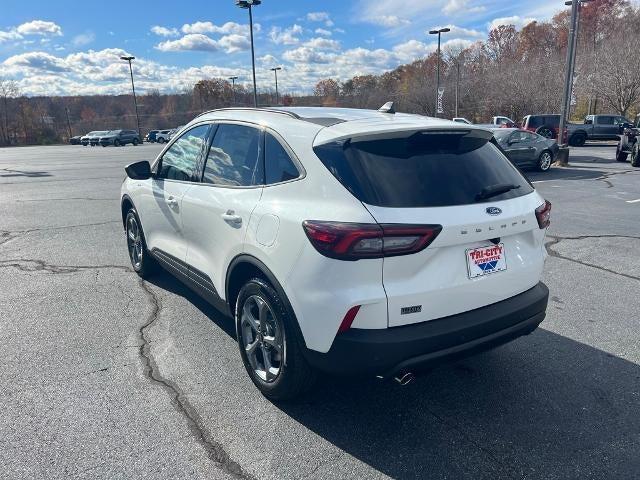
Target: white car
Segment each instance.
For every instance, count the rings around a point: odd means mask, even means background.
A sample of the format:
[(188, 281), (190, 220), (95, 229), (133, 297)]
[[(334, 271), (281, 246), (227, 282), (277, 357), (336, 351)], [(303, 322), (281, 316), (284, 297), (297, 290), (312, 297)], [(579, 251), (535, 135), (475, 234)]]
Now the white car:
[(173, 130), (168, 129), (166, 130), (160, 130), (156, 135), (156, 142), (162, 144), (168, 142), (170, 139), (170, 132)]
[(219, 109), (198, 116), (166, 146), (152, 165), (145, 161), (129, 165), (122, 189), (121, 212), (133, 269), (145, 279), (159, 264), (234, 319), (241, 358), (253, 383), (270, 399), (288, 399), (308, 389), (318, 371), (336, 374), (369, 374), (406, 382), (417, 369), (498, 345), (533, 331), (544, 319), (549, 291), (540, 281), (546, 255), (544, 240), (551, 207), (493, 143), (491, 131), (444, 120), (385, 111), (302, 107), (275, 109)]
[(468, 124), (472, 124), (472, 122), (467, 119), (463, 117), (455, 117), (451, 120), (458, 123)]

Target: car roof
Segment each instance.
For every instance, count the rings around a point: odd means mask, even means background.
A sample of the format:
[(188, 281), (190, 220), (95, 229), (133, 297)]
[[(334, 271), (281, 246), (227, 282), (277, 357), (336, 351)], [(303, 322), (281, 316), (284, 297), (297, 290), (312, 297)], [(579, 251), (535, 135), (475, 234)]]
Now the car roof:
[(308, 134), (315, 135), (314, 146), (342, 139), (402, 131), (432, 129), (483, 130), (487, 129), (443, 119), (403, 113), (390, 113), (374, 110), (333, 107), (271, 107), (267, 108), (225, 108), (203, 113), (190, 123), (211, 120), (231, 120), (248, 121), (271, 127), (280, 133), (285, 133), (290, 128), (291, 134), (298, 136)]

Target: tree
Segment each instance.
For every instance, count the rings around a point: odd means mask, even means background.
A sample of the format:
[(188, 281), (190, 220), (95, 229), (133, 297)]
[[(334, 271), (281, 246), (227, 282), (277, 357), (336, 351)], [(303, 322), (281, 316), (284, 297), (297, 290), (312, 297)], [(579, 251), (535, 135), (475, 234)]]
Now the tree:
[(19, 89), (16, 81), (0, 78), (0, 98), (2, 101), (2, 123), (0, 131), (1, 135), (1, 140), (4, 145), (8, 145), (10, 143), (9, 120), (10, 113), (9, 106), (9, 99), (19, 97)]

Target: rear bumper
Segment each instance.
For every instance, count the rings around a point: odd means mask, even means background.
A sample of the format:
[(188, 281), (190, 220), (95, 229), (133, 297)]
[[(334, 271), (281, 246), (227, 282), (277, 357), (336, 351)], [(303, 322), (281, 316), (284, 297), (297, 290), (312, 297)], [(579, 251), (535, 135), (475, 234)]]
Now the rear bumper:
[(328, 353), (306, 350), (306, 356), (309, 363), (320, 370), (335, 374), (353, 375), (358, 374), (371, 374), (390, 377), (401, 371), (422, 369), (493, 348), (534, 331), (544, 319), (549, 293), (548, 288), (541, 282), (534, 287), (518, 295), (497, 303), (459, 314), (417, 324), (385, 329), (352, 329), (337, 335)]

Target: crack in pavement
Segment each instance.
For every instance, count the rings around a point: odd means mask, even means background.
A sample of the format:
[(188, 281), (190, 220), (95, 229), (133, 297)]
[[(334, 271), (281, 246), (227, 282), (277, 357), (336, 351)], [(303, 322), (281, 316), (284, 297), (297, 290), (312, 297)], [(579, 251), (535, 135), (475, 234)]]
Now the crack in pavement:
[(608, 179), (614, 176), (622, 175), (630, 173), (632, 173), (636, 170), (631, 169), (627, 169), (629, 170), (616, 171), (604, 174), (594, 179), (596, 181), (602, 181), (607, 184), (607, 188), (611, 188), (613, 187), (613, 183), (609, 180)]
[(546, 235), (553, 240), (545, 243), (545, 248), (550, 256), (573, 262), (585, 266), (590, 267), (613, 274), (625, 277), (634, 280), (640, 281), (640, 276), (636, 276), (616, 271), (597, 265), (565, 256), (556, 251), (552, 247), (564, 240), (578, 240), (594, 238), (617, 238), (640, 239), (639, 236), (616, 235), (608, 234), (603, 235), (587, 235), (571, 237), (565, 237), (550, 235)]
[(179, 413), (187, 420), (188, 426), (198, 442), (202, 445), (210, 459), (228, 474), (240, 479), (254, 479), (254, 477), (243, 470), (241, 466), (231, 458), (222, 445), (211, 438), (211, 434), (205, 426), (200, 416), (184, 394), (174, 382), (163, 377), (151, 352), (151, 341), (147, 336), (147, 332), (158, 318), (162, 307), (160, 299), (152, 290), (144, 280), (140, 279), (139, 284), (150, 303), (152, 310), (145, 323), (139, 330), (139, 334), (142, 344), (138, 347), (144, 370), (144, 375), (154, 383), (159, 384), (171, 396), (171, 402)]
[(20, 271), (29, 272), (36, 272), (41, 271), (53, 274), (59, 274), (74, 273), (85, 270), (115, 269), (128, 272), (132, 269), (126, 266), (113, 264), (91, 265), (59, 265), (51, 264), (45, 261), (37, 259), (28, 259), (21, 258), (17, 259), (0, 260), (0, 268), (6, 268), (13, 267)]
[(63, 229), (79, 228), (83, 227), (100, 226), (116, 223), (121, 223), (121, 220), (112, 220), (114, 221), (109, 221), (86, 224), (81, 224), (57, 226), (18, 230), (0, 230), (0, 246), (13, 240), (25, 234), (36, 232)]

